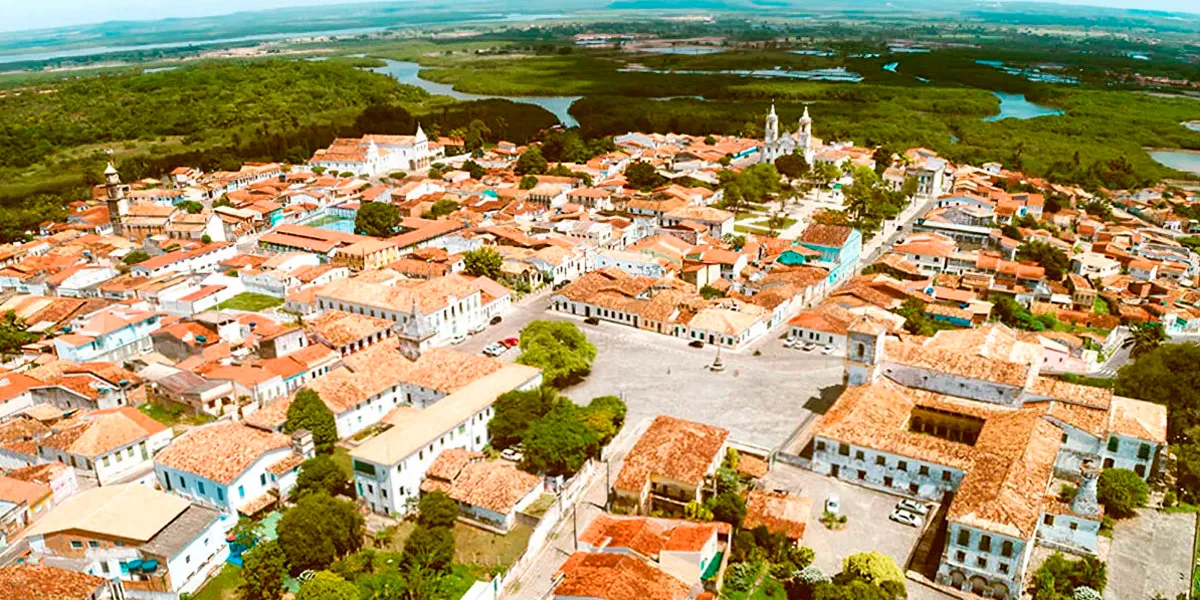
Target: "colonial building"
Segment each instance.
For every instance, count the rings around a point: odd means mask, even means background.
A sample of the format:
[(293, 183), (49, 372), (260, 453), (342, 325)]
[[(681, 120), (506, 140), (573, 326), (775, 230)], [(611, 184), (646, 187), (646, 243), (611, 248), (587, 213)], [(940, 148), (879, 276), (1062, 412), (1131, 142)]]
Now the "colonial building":
[(803, 114), (798, 123), (798, 130), (794, 133), (785, 132), (780, 135), (778, 117), (773, 104), (771, 110), (766, 119), (764, 141), (762, 147), (762, 161), (773, 163), (780, 156), (796, 153), (804, 157), (807, 164), (814, 165), (815, 151), (822, 146), (821, 140), (812, 136), (812, 120), (806, 107)]
[(310, 166), (325, 168), (331, 172), (349, 172), (357, 176), (372, 177), (397, 171), (413, 171), (427, 168), (437, 158), (444, 155), (444, 148), (438, 144), (430, 142), (419, 125), (414, 136), (385, 135), (367, 135), (359, 139), (349, 138), (338, 138), (326, 149), (318, 150), (309, 161)]
[[(813, 441), (813, 470), (850, 482), (913, 497), (939, 501), (952, 497), (946, 510), (949, 533), (936, 579), (941, 583), (993, 598), (1014, 599), (1021, 595), (1023, 576), (1032, 548), (1038, 540), (1075, 553), (1094, 554), (1101, 516), (1092, 499), (1094, 467), (1125, 468), (1147, 478), (1155, 471), (1155, 458), (1166, 443), (1166, 411), (1164, 406), (1112, 395), (1111, 390), (1073, 384), (1042, 376), (1043, 346), (1021, 341), (1014, 332), (999, 324), (970, 330), (944, 331), (922, 340), (891, 338), (884, 323), (863, 316), (849, 326), (845, 368), (848, 387), (818, 423)], [(1056, 477), (1081, 483), (1078, 503), (1063, 503), (1057, 498)]]

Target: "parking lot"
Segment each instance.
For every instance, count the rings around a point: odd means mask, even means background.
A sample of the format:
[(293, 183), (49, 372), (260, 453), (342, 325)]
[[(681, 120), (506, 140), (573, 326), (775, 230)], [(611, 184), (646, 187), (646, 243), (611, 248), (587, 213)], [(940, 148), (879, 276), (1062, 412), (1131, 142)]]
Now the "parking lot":
[(1108, 558), (1108, 583), (1103, 596), (1109, 600), (1140, 600), (1157, 597), (1173, 598), (1189, 589), (1196, 515), (1192, 513), (1179, 513), (1169, 514), (1151, 510), (1142, 510), (1136, 518), (1117, 521)]
[[(763, 482), (768, 489), (780, 489), (814, 499), (813, 513), (806, 529), (802, 543), (815, 551), (815, 565), (828, 574), (840, 572), (845, 557), (858, 552), (878, 551), (892, 557), (903, 570), (918, 540), (920, 529), (889, 521), (889, 516), (900, 497), (850, 484), (803, 469), (777, 462)], [(818, 521), (824, 510), (825, 501), (832, 494), (837, 494), (840, 504), (840, 513), (848, 517), (847, 527), (836, 531), (828, 529)], [(936, 508), (931, 506), (930, 515)]]

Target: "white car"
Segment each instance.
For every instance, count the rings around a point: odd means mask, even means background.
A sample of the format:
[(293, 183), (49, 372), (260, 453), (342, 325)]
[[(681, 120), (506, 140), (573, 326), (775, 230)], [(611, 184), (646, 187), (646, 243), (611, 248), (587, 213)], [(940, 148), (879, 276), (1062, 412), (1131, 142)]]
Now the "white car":
[(825, 511), (834, 515), (840, 514), (840, 499), (837, 494), (830, 494), (825, 501)]
[(457, 345), (462, 343), (467, 340), (467, 336), (461, 334), (457, 334), (459, 335), (454, 336), (450, 341), (452, 345)]
[(811, 342), (806, 342), (808, 343), (803, 344), (802, 350), (806, 352), (812, 351), (816, 348), (816, 344)]
[(822, 354), (828, 355), (832, 353), (834, 351), (834, 347), (831, 345), (825, 345), (822, 350)]
[(913, 527), (920, 527), (922, 524), (922, 517), (896, 507), (892, 512), (889, 517), (890, 520)]
[(783, 343), (783, 347), (786, 348), (793, 348), (796, 343), (797, 343), (795, 339), (787, 338)]
[(896, 508), (902, 510), (918, 515), (924, 516), (928, 513), (929, 507), (922, 503), (909, 499), (902, 499), (897, 503)]
[(507, 349), (502, 344), (494, 343), (489, 345), (482, 350), (483, 354), (490, 357), (497, 357), (503, 354)]

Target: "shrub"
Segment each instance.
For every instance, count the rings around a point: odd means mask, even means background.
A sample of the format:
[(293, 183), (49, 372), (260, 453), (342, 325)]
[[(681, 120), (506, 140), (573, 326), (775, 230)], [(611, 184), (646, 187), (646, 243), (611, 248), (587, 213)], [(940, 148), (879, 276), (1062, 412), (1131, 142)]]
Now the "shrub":
[(1107, 512), (1118, 518), (1134, 515), (1137, 508), (1145, 506), (1149, 496), (1149, 490), (1145, 481), (1133, 471), (1126, 469), (1106, 469), (1101, 474), (1098, 482), (1097, 491), (1098, 500), (1103, 504)]

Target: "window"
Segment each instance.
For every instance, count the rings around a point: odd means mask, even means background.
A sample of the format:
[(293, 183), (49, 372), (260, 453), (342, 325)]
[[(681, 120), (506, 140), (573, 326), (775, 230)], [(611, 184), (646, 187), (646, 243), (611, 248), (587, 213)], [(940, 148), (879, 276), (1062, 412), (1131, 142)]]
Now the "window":
[(864, 451), (858, 449), (855, 453), (855, 459), (858, 460), (864, 460), (865, 456)]
[(879, 456), (876, 456), (875, 464), (878, 465), (885, 465), (886, 461), (885, 457), (881, 455), (877, 455)]
[(1145, 465), (1141, 464), (1137, 464), (1139, 465), (1135, 465), (1134, 472), (1140, 477), (1145, 477)]
[(1107, 450), (1110, 452), (1117, 452), (1119, 447), (1119, 440), (1114, 436), (1109, 438), (1107, 445)]
[(267, 480), (266, 473), (262, 473), (261, 475), (260, 473), (260, 485), (265, 486), (267, 485)]
[(983, 552), (991, 552), (991, 538), (987, 535), (983, 535), (980, 539), (979, 550)]
[(849, 446), (845, 445), (841, 445), (838, 449), (838, 454), (842, 456), (849, 456)]
[(1001, 555), (1006, 558), (1011, 557), (1013, 553), (1014, 547), (1012, 542), (1007, 540), (1002, 542), (1001, 551)]
[(987, 561), (986, 557), (977, 557), (976, 562), (978, 567), (985, 569), (987, 568)]
[(951, 480), (951, 472), (949, 471), (942, 471), (941, 476), (941, 480), (947, 482)]
[(203, 482), (201, 481), (197, 481), (197, 490), (199, 494), (205, 494), (205, 487)]
[(924, 476), (928, 476), (929, 474), (929, 470), (928, 466), (924, 465), (923, 465), (919, 467), (919, 475)]
[(860, 482), (861, 481), (865, 480), (865, 475), (866, 475), (865, 471), (861, 470), (857, 470), (857, 478)]
[(100, 547), (100, 543), (98, 541), (94, 540), (90, 540), (87, 545), (91, 548), (98, 548)]
[(907, 471), (907, 462), (902, 460), (898, 462), (897, 468), (902, 471)]
[(960, 563), (965, 562), (966, 557), (965, 552), (961, 551), (957, 551), (955, 555), (955, 560)]
[(1009, 565), (1006, 563), (999, 563), (998, 567), (1001, 574), (1008, 574), (1009, 570)]
[(823, 451), (827, 448), (825, 442), (821, 441), (817, 441), (816, 444), (816, 450), (819, 451)]
[(80, 541), (76, 540), (72, 540), (70, 543), (71, 547), (75, 549), (82, 549), (84, 544)]
[(1077, 530), (1078, 526), (1079, 525), (1075, 522), (1071, 522), (1070, 524), (1069, 522), (1069, 529), (1073, 531)]
[(1043, 523), (1048, 526), (1053, 526), (1054, 524), (1054, 516), (1048, 514), (1044, 516)]
[(107, 574), (110, 572), (110, 568), (108, 563), (108, 561), (101, 562), (101, 569), (103, 573)]
[(1150, 445), (1145, 443), (1141, 443), (1137, 455), (1138, 458), (1144, 460), (1150, 458)]
[(219, 487), (217, 489), (216, 487), (216, 492), (218, 500), (223, 502), (225, 500), (224, 495), (223, 489)]
[(1062, 436), (1062, 443), (1067, 443), (1068, 441), (1068, 434), (1064, 432)]
[(245, 496), (244, 490), (244, 486), (239, 486), (238, 489), (239, 498), (244, 498)]

